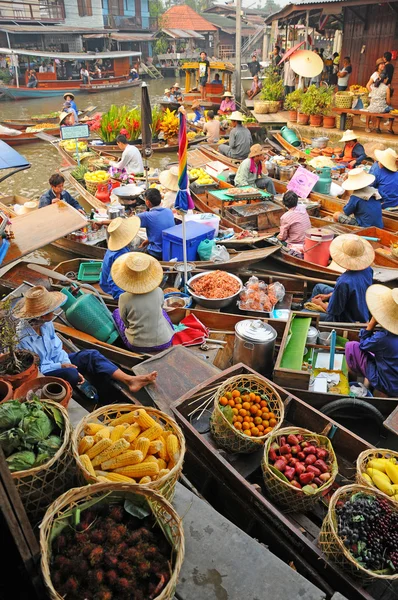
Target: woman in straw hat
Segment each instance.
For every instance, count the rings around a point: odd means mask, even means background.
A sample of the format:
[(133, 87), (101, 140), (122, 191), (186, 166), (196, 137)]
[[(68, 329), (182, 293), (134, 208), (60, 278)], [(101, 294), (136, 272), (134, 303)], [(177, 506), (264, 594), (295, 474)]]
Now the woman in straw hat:
[(226, 91), (223, 96), (222, 102), (221, 102), (219, 111), (218, 112), (219, 115), (229, 115), (233, 112), (236, 111), (236, 105), (231, 92), (227, 91)]
[(123, 290), (116, 285), (111, 276), (111, 269), (115, 260), (120, 256), (130, 252), (129, 246), (137, 234), (140, 228), (140, 221), (138, 217), (133, 216), (126, 219), (119, 217), (111, 221), (108, 227), (108, 248), (104, 256), (99, 284), (104, 293), (111, 295), (114, 299), (118, 299)]
[(311, 228), (311, 223), (305, 206), (297, 204), (299, 199), (297, 194), (290, 189), (283, 195), (283, 204), (287, 210), (280, 218), (280, 232), (277, 238), (286, 243), (290, 254), (303, 258), (304, 250), (305, 232)]
[(336, 212), (333, 216), (334, 221), (360, 227), (374, 227), (383, 228), (381, 197), (379, 193), (372, 185), (375, 180), (375, 176), (367, 173), (361, 168), (355, 168), (349, 172), (347, 179), (343, 182), (342, 187), (346, 190), (352, 192), (349, 201), (343, 208), (343, 212)]
[(373, 150), (376, 161), (372, 166), (369, 173), (375, 175), (374, 187), (377, 189), (381, 196), (383, 209), (394, 207), (398, 206), (398, 169), (397, 165), (398, 155), (393, 149), (389, 148), (384, 150), (378, 149)]
[(163, 171), (159, 174), (159, 180), (161, 184), (166, 191), (163, 195), (161, 206), (165, 208), (173, 209), (174, 207), (178, 189), (178, 166), (171, 166), (170, 168)]
[(341, 163), (341, 165), (349, 168), (353, 168), (360, 165), (366, 157), (365, 151), (363, 146), (357, 140), (356, 135), (353, 130), (347, 130), (339, 141), (345, 143), (344, 148), (342, 152), (336, 160), (336, 162)]
[(67, 381), (74, 387), (85, 382), (84, 376), (96, 379), (96, 385), (100, 384), (103, 386), (106, 382), (110, 378), (125, 384), (131, 392), (136, 392), (143, 387), (155, 381), (157, 373), (153, 372), (146, 376), (135, 377), (125, 373), (96, 350), (85, 350), (68, 354), (63, 350), (62, 343), (55, 331), (52, 321), (54, 317), (54, 311), (62, 306), (68, 298), (62, 292), (50, 292), (42, 286), (35, 286), (26, 292), (23, 299), (16, 304), (14, 311), (15, 317), (28, 321), (22, 331), (20, 336), (19, 347), (37, 354), (40, 360), (40, 372), (48, 376), (59, 377)]
[(234, 183), (236, 187), (253, 186), (267, 190), (270, 194), (275, 195), (276, 193), (274, 185), (271, 179), (265, 176), (266, 174), (266, 170), (263, 171), (263, 163), (266, 157), (263, 149), (260, 144), (254, 144), (251, 148), (248, 156), (240, 165), (236, 174)]
[[(366, 378), (367, 384), (382, 391), (391, 397), (398, 397), (398, 288), (392, 289), (385, 286), (377, 284), (369, 287), (366, 293), (366, 301), (371, 317), (365, 329), (360, 330), (360, 342), (347, 342), (345, 349), (345, 353), (348, 367), (351, 372)], [(380, 324), (380, 329), (375, 331), (376, 324)]]
[(346, 270), (338, 279), (334, 287), (322, 284), (316, 284), (310, 301), (318, 306), (326, 313), (319, 316), (322, 321), (343, 322), (367, 322), (369, 313), (365, 298), (367, 289), (372, 285), (373, 272), (370, 266), (373, 262), (375, 254), (371, 244), (366, 240), (353, 234), (346, 234), (335, 237), (330, 246), (330, 254), (335, 263)]
[(230, 115), (231, 129), (232, 127), (229, 138), (229, 144), (221, 144), (219, 147), (219, 152), (224, 155), (232, 158), (244, 160), (249, 154), (252, 143), (252, 137), (250, 132), (247, 128), (243, 126), (244, 116), (241, 112), (235, 111)]
[(122, 339), (128, 349), (138, 352), (156, 352), (164, 350), (170, 346), (173, 335), (173, 329), (171, 323), (165, 317), (162, 309), (164, 298), (163, 292), (159, 287), (163, 278), (163, 270), (158, 261), (149, 255), (138, 253), (130, 253), (119, 257), (112, 266), (112, 277), (116, 284), (126, 291), (119, 297), (118, 308), (114, 312), (114, 318)]
[(75, 101), (75, 97), (73, 93), (71, 92), (66, 92), (63, 97), (65, 102), (69, 102), (74, 111), (78, 114), (78, 109)]
[(204, 119), (204, 110), (199, 99), (194, 99), (191, 106), (194, 114), (194, 118), (192, 122), (196, 123)]

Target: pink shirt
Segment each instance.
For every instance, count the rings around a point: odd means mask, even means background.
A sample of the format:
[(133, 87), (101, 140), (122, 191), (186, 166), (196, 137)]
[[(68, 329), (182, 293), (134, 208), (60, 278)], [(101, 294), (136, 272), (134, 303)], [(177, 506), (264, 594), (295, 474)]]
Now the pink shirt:
[(234, 100), (231, 100), (227, 98), (223, 100), (222, 100), (219, 111), (227, 112), (232, 111), (230, 112), (236, 111), (236, 105)]
[(285, 241), (289, 244), (303, 244), (305, 239), (305, 233), (307, 229), (311, 228), (311, 224), (310, 219), (304, 206), (296, 206), (282, 215), (280, 219), (280, 230), (279, 239)]

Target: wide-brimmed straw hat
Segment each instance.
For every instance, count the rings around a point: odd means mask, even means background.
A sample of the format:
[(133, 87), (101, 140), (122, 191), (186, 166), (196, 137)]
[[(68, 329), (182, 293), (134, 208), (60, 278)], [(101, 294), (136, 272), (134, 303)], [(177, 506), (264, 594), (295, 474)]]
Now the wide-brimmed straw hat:
[(304, 77), (314, 77), (318, 75), (322, 72), (324, 64), (322, 59), (319, 54), (309, 50), (297, 50), (290, 58), (290, 64), (294, 72)]
[(348, 174), (347, 179), (341, 184), (344, 189), (348, 191), (353, 191), (362, 189), (373, 184), (375, 180), (375, 176), (371, 174), (367, 173), (361, 168), (356, 168), (351, 170)]
[(231, 92), (227, 91), (223, 94), (223, 97), (226, 97), (233, 98), (233, 94)]
[(355, 134), (353, 130), (346, 130), (342, 137), (339, 141), (341, 142), (345, 142), (352, 141), (357, 139), (357, 134)]
[(132, 217), (126, 218), (117, 217), (116, 219), (112, 220), (108, 227), (108, 232), (109, 236), (108, 243), (108, 248), (112, 251), (117, 251), (127, 246), (135, 237), (140, 229), (141, 223), (139, 217), (133, 215)]
[(264, 154), (264, 150), (260, 144), (255, 144), (250, 147), (250, 152), (248, 156), (248, 158), (253, 158), (260, 155)]
[(229, 117), (229, 120), (234, 121), (240, 121), (240, 122), (244, 121), (244, 116), (241, 112), (237, 111), (233, 111)]
[(159, 180), (162, 185), (169, 190), (174, 191), (178, 191), (178, 166), (172, 166), (168, 169), (163, 171), (159, 174)]
[(366, 156), (371, 158), (376, 161), (375, 152), (377, 150), (385, 150), (386, 146), (383, 144), (379, 142), (371, 142), (363, 144)]
[(151, 292), (159, 286), (163, 278), (163, 270), (159, 262), (154, 258), (147, 254), (136, 252), (131, 252), (118, 257), (111, 268), (111, 276), (116, 285), (122, 289), (133, 294), (143, 294)]
[(354, 234), (344, 234), (336, 237), (332, 242), (330, 246), (330, 253), (332, 258), (337, 264), (345, 269), (356, 271), (362, 270), (370, 266), (374, 262), (375, 253), (370, 243), (366, 240)]
[(375, 284), (369, 287), (366, 292), (366, 301), (370, 312), (377, 322), (385, 329), (393, 334), (398, 335), (398, 288), (391, 289), (383, 285)]
[(180, 86), (178, 82), (176, 82), (173, 87), (174, 87), (177, 88), (175, 87), (180, 88)]
[(59, 117), (59, 125), (62, 125), (63, 121), (67, 118), (66, 117), (70, 115), (72, 113), (66, 112), (64, 111), (63, 113), (62, 111)]
[(375, 150), (375, 156), (376, 160), (380, 162), (384, 167), (391, 171), (396, 172), (398, 169), (397, 164), (398, 156), (394, 150), (390, 148), (385, 149), (387, 150)]
[(166, 88), (164, 91), (165, 94), (170, 92), (170, 89)]
[(48, 291), (44, 286), (36, 286), (26, 291), (23, 298), (16, 304), (14, 311), (15, 316), (22, 319), (31, 319), (40, 317), (49, 314), (64, 304), (67, 300), (67, 296), (61, 292), (56, 291), (52, 292)]
[(194, 99), (191, 104), (192, 109), (193, 109), (197, 108), (201, 106), (201, 101), (198, 99)]
[(63, 97), (65, 100), (67, 96), (69, 96), (73, 99), (75, 98), (74, 94), (71, 92), (66, 92), (63, 96)]

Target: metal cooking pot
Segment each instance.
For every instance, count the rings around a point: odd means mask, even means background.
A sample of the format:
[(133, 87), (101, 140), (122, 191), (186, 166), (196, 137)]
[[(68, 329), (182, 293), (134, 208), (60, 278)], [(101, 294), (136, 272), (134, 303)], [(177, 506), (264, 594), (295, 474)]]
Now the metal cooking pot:
[(329, 142), (329, 138), (327, 137), (318, 137), (316, 138), (312, 138), (312, 147), (315, 148), (322, 149), (327, 147)]
[(261, 321), (252, 319), (254, 320), (244, 320), (237, 323), (235, 327), (235, 338), (233, 356), (233, 364), (241, 362), (262, 374), (268, 376), (272, 374), (274, 363), (274, 358), (275, 344), (277, 333), (273, 327), (268, 324)]
[(114, 219), (118, 217), (124, 217), (125, 211), (123, 206), (109, 206), (107, 210), (107, 213), (110, 220)]

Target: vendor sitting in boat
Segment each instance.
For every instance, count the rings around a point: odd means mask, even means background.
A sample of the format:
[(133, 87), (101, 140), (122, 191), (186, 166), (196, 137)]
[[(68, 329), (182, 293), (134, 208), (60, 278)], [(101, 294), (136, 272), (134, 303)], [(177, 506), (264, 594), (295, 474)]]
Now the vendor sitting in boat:
[(178, 82), (176, 82), (173, 87), (174, 91), (173, 94), (177, 102), (182, 102), (183, 100), (183, 95), (180, 86)]
[(139, 79), (139, 75), (137, 71), (138, 70), (133, 67), (130, 70), (129, 77), (130, 77), (129, 81), (131, 82), (136, 80)]
[(77, 116), (78, 114), (78, 109), (74, 99), (75, 98), (73, 93), (71, 92), (66, 92), (63, 97), (65, 102), (69, 102), (72, 108), (76, 113)]
[(78, 123), (78, 117), (77, 113), (72, 107), (71, 103), (67, 101), (68, 102), (64, 102), (63, 107), (63, 112), (69, 113), (73, 114), (74, 120), (74, 124)]
[(159, 180), (162, 186), (165, 190), (161, 203), (161, 207), (170, 209), (174, 209), (177, 194), (178, 190), (178, 166), (174, 165), (169, 168), (163, 171), (159, 175)]
[(162, 102), (174, 102), (174, 95), (172, 98), (171, 90), (167, 88), (164, 91), (164, 95), (162, 99)]
[(223, 96), (223, 99), (220, 105), (220, 109), (218, 110), (218, 114), (220, 115), (224, 115), (229, 116), (232, 112), (236, 111), (236, 105), (232, 93), (228, 91), (226, 91)]
[(99, 284), (103, 292), (111, 296), (117, 300), (124, 290), (123, 290), (116, 285), (111, 276), (111, 269), (114, 262), (118, 257), (130, 252), (131, 250), (129, 246), (138, 233), (141, 225), (138, 217), (134, 216), (128, 218), (124, 218), (118, 217), (112, 220), (108, 227), (108, 247), (103, 260)]
[(71, 126), (76, 124), (75, 111), (72, 112), (62, 111), (59, 117), (59, 126), (62, 127), (66, 127)]
[(120, 173), (125, 173), (137, 175), (138, 174), (143, 174), (144, 170), (143, 160), (140, 152), (136, 146), (129, 144), (125, 135), (119, 134), (116, 139), (117, 146), (122, 152), (121, 161), (110, 161), (109, 164)]
[(315, 284), (310, 302), (318, 306), (323, 311), (320, 315), (320, 321), (353, 323), (357, 322), (366, 323), (370, 317), (365, 297), (367, 289), (372, 285), (373, 273), (371, 266), (374, 260), (375, 253), (370, 243), (366, 240), (353, 234), (338, 235), (330, 244), (330, 253), (334, 263), (347, 270), (338, 278), (334, 287), (324, 284)]
[(276, 193), (274, 185), (271, 179), (265, 176), (266, 174), (263, 170), (264, 167), (263, 162), (266, 158), (262, 146), (259, 144), (255, 144), (250, 148), (250, 152), (247, 159), (243, 160), (239, 167), (235, 177), (234, 183), (236, 187), (255, 186), (268, 192), (274, 196)]
[(356, 168), (349, 172), (347, 179), (342, 183), (342, 187), (346, 190), (352, 192), (349, 201), (343, 208), (343, 212), (336, 212), (333, 216), (334, 221), (354, 226), (383, 228), (381, 197), (378, 191), (372, 185), (375, 180), (375, 176), (367, 173), (361, 168)]
[(373, 164), (369, 172), (375, 176), (374, 186), (378, 191), (381, 197), (382, 209), (386, 209), (398, 206), (398, 169), (397, 164), (398, 156), (394, 150), (388, 147), (386, 150), (375, 149), (374, 154), (377, 162)]
[[(345, 354), (348, 368), (351, 373), (365, 377), (365, 386), (377, 389), (394, 398), (398, 397), (398, 288), (392, 289), (385, 286), (377, 284), (369, 287), (366, 293), (366, 301), (371, 317), (365, 328), (360, 331), (360, 342), (348, 341), (345, 347)], [(377, 325), (381, 326), (375, 331)]]
[(283, 203), (287, 210), (280, 218), (280, 230), (278, 239), (286, 243), (289, 253), (302, 259), (304, 250), (305, 232), (312, 226), (305, 206), (298, 204), (298, 195), (294, 192), (290, 190), (283, 195)]
[(141, 226), (146, 228), (147, 238), (140, 246), (140, 250), (150, 255), (159, 260), (162, 260), (162, 234), (164, 230), (174, 226), (175, 224), (173, 213), (171, 209), (161, 206), (161, 195), (159, 190), (155, 188), (149, 188), (145, 193), (145, 201), (148, 211), (139, 214), (138, 217), (141, 223)]
[(361, 164), (366, 157), (366, 155), (363, 145), (357, 142), (356, 134), (351, 130), (347, 130), (339, 141), (341, 142), (345, 142), (344, 150), (335, 161), (348, 168), (353, 168)]
[(200, 99), (196, 99), (192, 101), (192, 105), (191, 105), (194, 115), (193, 123), (196, 123), (202, 120), (204, 120), (205, 116), (204, 114), (204, 110), (200, 103)]
[(51, 204), (53, 204), (61, 200), (65, 202), (80, 212), (85, 215), (85, 211), (84, 210), (75, 198), (73, 198), (69, 192), (64, 190), (65, 179), (60, 173), (55, 173), (49, 178), (50, 189), (40, 197), (39, 204), (38, 208), (42, 208)]
[(15, 317), (28, 321), (20, 334), (19, 348), (35, 353), (40, 359), (39, 369), (42, 374), (47, 376), (58, 377), (67, 381), (75, 388), (85, 382), (85, 376), (94, 377), (96, 385), (100, 384), (105, 385), (110, 378), (126, 385), (130, 392), (136, 392), (145, 386), (155, 382), (157, 374), (155, 371), (147, 375), (136, 377), (125, 373), (96, 350), (88, 349), (72, 353), (68, 355), (63, 348), (61, 339), (57, 336), (52, 321), (54, 317), (54, 311), (60, 308), (67, 300), (66, 295), (60, 292), (50, 292), (42, 286), (35, 286), (26, 292), (23, 299), (18, 302), (15, 308)]
[(118, 258), (113, 265), (111, 273), (114, 280), (125, 291), (119, 298), (118, 307), (113, 314), (115, 322), (126, 348), (135, 352), (160, 352), (171, 346), (174, 331), (171, 322), (163, 310), (164, 294), (160, 287), (163, 277), (163, 270), (159, 262), (151, 256), (138, 253), (129, 253)]
[(231, 131), (229, 137), (229, 144), (221, 144), (218, 149), (220, 153), (228, 157), (242, 160), (248, 157), (252, 143), (252, 137), (250, 131), (241, 124), (244, 120), (244, 116), (240, 111), (235, 111), (230, 115), (231, 127)]
[(208, 143), (217, 143), (220, 138), (220, 121), (217, 119), (215, 119), (214, 111), (208, 109), (206, 116), (206, 122), (203, 126), (203, 132), (207, 137)]

